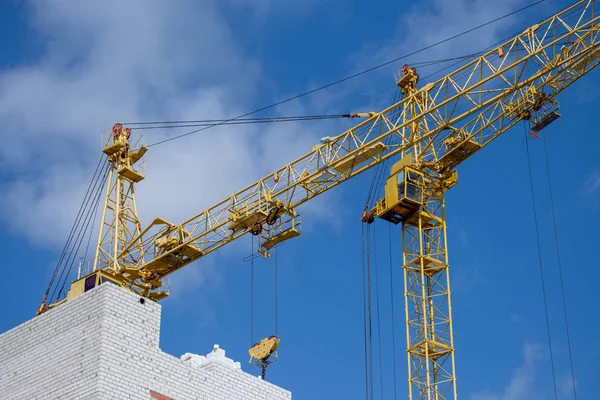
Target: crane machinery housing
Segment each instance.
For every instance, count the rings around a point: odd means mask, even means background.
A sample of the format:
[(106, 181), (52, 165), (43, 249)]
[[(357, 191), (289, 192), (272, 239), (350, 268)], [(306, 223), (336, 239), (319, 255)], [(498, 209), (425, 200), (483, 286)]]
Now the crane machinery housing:
[[(259, 237), (259, 251), (264, 258), (279, 243), (300, 235), (299, 206), (347, 180), (385, 161), (394, 159), (382, 198), (362, 215), (363, 222), (370, 223), (379, 218), (402, 226), (402, 236), (409, 399), (457, 399), (444, 193), (458, 182), (456, 167), (524, 119), (534, 135), (560, 116), (557, 95), (597, 66), (600, 61), (600, 41), (599, 0), (581, 0), (467, 63), (443, 78), (420, 87), (417, 71), (406, 64), (395, 78), (404, 98), (382, 111), (365, 114), (364, 121), (335, 137), (327, 138), (306, 154), (220, 202), (177, 225), (157, 217), (143, 228), (138, 217), (134, 186), (145, 178), (136, 166), (149, 148), (133, 145), (130, 128), (116, 123), (103, 149), (110, 167), (102, 216), (92, 273), (73, 281), (65, 298), (54, 304), (40, 306), (38, 313), (59, 305), (104, 282), (117, 284), (156, 302), (169, 294), (162, 286), (165, 277), (248, 233)], [(270, 338), (250, 352), (256, 361), (267, 360), (277, 347), (280, 339)]]

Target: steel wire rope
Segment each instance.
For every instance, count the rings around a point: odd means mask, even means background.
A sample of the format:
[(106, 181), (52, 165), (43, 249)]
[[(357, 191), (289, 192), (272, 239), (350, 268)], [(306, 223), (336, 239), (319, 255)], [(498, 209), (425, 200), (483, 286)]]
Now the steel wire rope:
[(453, 57), (440, 59), (427, 60), (421, 61), (411, 62), (411, 66), (417, 68), (423, 68), (428, 67), (446, 62), (460, 60), (458, 61), (462, 61), (476, 56), (480, 56), (486, 53), (486, 50), (481, 50), (474, 53), (467, 54), (462, 56)]
[[(375, 193), (379, 193), (381, 188), (381, 183), (385, 175), (385, 171), (390, 162), (391, 158), (387, 158), (383, 163), (378, 163), (378, 168), (377, 172), (379, 173), (375, 187)], [(395, 104), (399, 101), (401, 95), (399, 86), (395, 91), (394, 100), (393, 104)], [(395, 120), (399, 116), (400, 112), (398, 107), (391, 112), (392, 120)], [(392, 144), (393, 135), (389, 135), (386, 139), (387, 139), (387, 143), (385, 143), (388, 147)]]
[(394, 400), (398, 399), (397, 398), (396, 371), (396, 361), (395, 338), (395, 322), (394, 301), (393, 278), (392, 246), (391, 228), (391, 224), (388, 224), (389, 258), (390, 284), (391, 302), (391, 311), (392, 333), (392, 342), (393, 364), (393, 376)]
[[(252, 257), (251, 260), (250, 284), (250, 346), (252, 347), (254, 344), (253, 336), (254, 330), (254, 257)], [(251, 251), (250, 255), (254, 253), (254, 235), (252, 235), (251, 242)]]
[[(82, 202), (81, 209), (81, 213), (76, 220), (73, 226), (72, 233), (65, 247), (64, 254), (61, 255), (60, 263), (57, 267), (60, 271), (60, 275), (57, 274), (58, 279), (50, 298), (53, 298), (65, 273), (68, 275), (67, 266), (70, 260), (74, 257), (73, 253), (76, 241), (81, 237), (81, 230), (83, 227), (82, 218), (84, 218), (84, 214), (88, 214), (89, 210), (88, 206), (91, 199), (95, 197), (99, 188), (103, 185), (103, 180), (100, 176), (105, 176), (107, 171), (106, 165), (102, 170), (101, 174), (96, 176), (95, 177), (90, 184), (93, 184), (92, 192), (87, 193)], [(48, 289), (51, 290), (51, 284)], [(101, 186), (97, 186), (99, 182)]]
[(530, 158), (529, 143), (527, 139), (528, 130), (527, 121), (524, 121), (524, 133), (526, 141), (525, 145), (526, 147), (527, 159), (529, 172), (531, 196), (535, 230), (536, 235), (537, 249), (543, 298), (543, 303), (545, 314), (545, 318), (548, 342), (552, 373), (554, 393), (555, 400), (558, 400), (555, 369), (551, 338), (551, 330), (550, 330), (546, 290), (543, 269), (543, 265), (539, 232), (534, 190), (533, 177)]
[[(515, 32), (515, 33), (500, 40), (480, 51), (473, 54), (478, 55), (484, 54), (487, 52), (501, 44), (506, 42), (511, 39), (519, 35), (522, 32), (520, 31)], [(458, 61), (447, 66), (432, 73), (421, 78), (422, 79), (426, 79), (431, 77), (441, 72), (460, 64), (464, 60), (458, 59), (463, 57), (457, 57)], [(575, 16), (579, 16), (581, 11), (575, 10), (561, 18), (566, 22), (568, 21)], [(563, 8), (563, 12), (564, 10), (567, 8)], [(426, 67), (430, 65), (425, 65)], [(447, 60), (450, 61), (450, 59)]]
[(221, 125), (228, 122), (237, 120), (280, 105), (314, 93), (330, 87), (358, 77), (396, 62), (407, 57), (417, 54), (445, 43), (494, 23), (528, 9), (545, 1), (546, 0), (538, 0), (536, 2), (513, 11), (474, 27), (414, 51), (375, 66), (332, 82), (280, 101), (230, 119), (179, 135), (150, 144), (148, 147), (154, 146), (168, 142), (197, 133), (210, 128)]
[(367, 226), (367, 279), (368, 301), (368, 320), (369, 342), (369, 370), (370, 392), (370, 396), (372, 400), (374, 395), (373, 372), (373, 342), (372, 309), (371, 277), (371, 247), (370, 230), (370, 226)]
[(568, 314), (566, 304), (566, 299), (563, 280), (562, 266), (556, 218), (555, 207), (551, 177), (546, 136), (544, 135), (543, 139), (546, 164), (546, 168), (549, 190), (552, 215), (555, 242), (561, 290), (563, 308), (569, 356), (574, 399), (577, 400), (577, 394), (575, 384), (576, 384), (575, 377), (569, 328), (568, 319)]
[(379, 268), (377, 261), (377, 238), (376, 233), (377, 229), (375, 225), (373, 228), (373, 245), (375, 249), (373, 254), (375, 274), (375, 286), (377, 318), (378, 345), (379, 367), (380, 393), (381, 400), (383, 400), (383, 375), (382, 360), (381, 337), (380, 313), (379, 290), (378, 268)]
[(295, 119), (278, 120), (276, 119), (261, 121), (241, 121), (243, 122), (233, 121), (226, 122), (215, 124), (217, 123), (202, 123), (183, 125), (175, 125), (153, 126), (134, 128), (130, 128), (133, 130), (140, 130), (163, 129), (184, 128), (205, 127), (209, 128), (217, 125), (224, 126), (245, 125), (270, 123), (291, 122), (318, 121), (333, 119), (335, 118), (299, 118)]
[[(59, 281), (62, 277), (62, 283), (61, 287), (56, 298), (57, 301), (65, 287), (70, 272), (73, 266), (75, 259), (80, 248), (88, 228), (90, 222), (93, 218), (93, 212), (97, 207), (90, 206), (87, 211), (85, 227), (81, 230), (77, 236), (77, 250), (71, 251), (71, 255), (67, 260), (67, 265), (70, 266), (62, 271), (66, 271), (63, 278), (62, 272)], [(98, 187), (95, 200), (97, 204), (100, 199), (102, 192), (102, 188), (103, 184), (99, 184)], [(107, 168), (101, 181), (103, 183), (105, 183), (109, 172), (109, 168)], [(52, 298), (53, 297), (56, 292), (57, 286), (53, 292)]]
[(45, 294), (46, 297), (49, 293), (60, 268), (62, 261), (71, 242), (73, 233), (77, 226), (87, 197), (90, 190), (95, 180), (99, 177), (98, 170), (104, 158), (102, 155), (99, 161), (93, 174), (85, 194), (82, 202), (70, 231), (54, 271)]
[(275, 249), (275, 336), (278, 337), (278, 298), (279, 300), (278, 291), (278, 257), (278, 247), (280, 246), (276, 246)]
[[(450, 61), (458, 60), (458, 63), (454, 63), (449, 66), (444, 68), (424, 77), (425, 78), (429, 77), (460, 63), (461, 61), (482, 55), (498, 45), (505, 42), (518, 35), (519, 31), (512, 35), (500, 40), (480, 51), (462, 56), (413, 62), (411, 65), (415, 67), (428, 67)], [(179, 126), (175, 125), (145, 127), (133, 128), (131, 129), (152, 129), (180, 127), (190, 127), (212, 125), (208, 123), (225, 123), (233, 120), (231, 119), (204, 119), (202, 120), (186, 120), (164, 121), (136, 122), (124, 122), (123, 125), (142, 125), (165, 124), (174, 124), (187, 123), (192, 124), (196, 123), (199, 125), (183, 125)], [(321, 115), (299, 116), (269, 117), (245, 118), (238, 117), (233, 119), (242, 123), (273, 122), (287, 121), (288, 120), (293, 121), (305, 119), (319, 119), (342, 118), (349, 117), (349, 114), (325, 114)], [(500, 18), (505, 18), (546, 0), (542, 0), (526, 7), (514, 11), (513, 13), (505, 15)], [(574, 11), (562, 19), (566, 21), (574, 16), (579, 15), (579, 11)], [(475, 30), (485, 26), (484, 24), (471, 29)], [(471, 32), (465, 31), (460, 34), (463, 35)], [(493, 20), (487, 22), (490, 24), (497, 21)], [(452, 37), (447, 40), (453, 40), (456, 37)], [(424, 51), (422, 48), (416, 52)], [(412, 54), (400, 57), (403, 58)], [(431, 46), (441, 44), (436, 43)]]
[[(85, 266), (85, 262), (86, 263), (90, 245), (91, 244), (91, 240), (95, 225), (95, 222), (96, 218), (94, 217), (93, 216), (92, 225), (89, 231), (88, 239), (86, 247), (86, 250), (84, 254), (84, 257), (83, 262)], [(100, 204), (97, 204), (96, 208), (96, 212), (98, 212), (98, 205)]]
[[(223, 125), (235, 125), (259, 123), (288, 122), (292, 122), (310, 120), (317, 120), (343, 118), (349, 118), (352, 114), (323, 114), (321, 115), (297, 116), (269, 117), (251, 118), (239, 118), (232, 122), (227, 122), (230, 120), (218, 119), (190, 120), (160, 121), (144, 122), (126, 122), (121, 125), (151, 125), (162, 124), (164, 125), (135, 127), (130, 129), (134, 130), (159, 129), (181, 128), (205, 126), (211, 126), (215, 123), (222, 122)], [(479, 52), (457, 57), (441, 59), (430, 60), (413, 63), (412, 65), (425, 67), (439, 64), (447, 61), (468, 59), (486, 52), (484, 50)], [(394, 104), (398, 101), (395, 99), (392, 104)]]
[[(88, 229), (89, 223), (93, 216), (93, 212), (97, 210), (101, 196), (103, 187), (106, 182), (106, 179), (110, 168), (105, 167), (103, 170), (103, 174), (101, 179), (97, 180), (96, 184), (93, 190), (94, 201), (86, 208), (84, 220), (85, 221), (79, 229), (72, 247), (66, 259), (66, 262), (61, 273), (58, 280), (63, 282), (55, 299), (58, 300), (63, 290), (82, 243)], [(52, 296), (53, 298), (59, 286), (57, 284), (53, 292)]]
[[(95, 213), (97, 213), (99, 206), (102, 192), (102, 188), (106, 182), (106, 175), (100, 187), (95, 200), (95, 204), (88, 211), (88, 217), (85, 228), (82, 232), (82, 234), (76, 251), (73, 255), (76, 256), (83, 241), (86, 232), (90, 222), (92, 222), (92, 226), (89, 231), (88, 241), (85, 255), (84, 260), (87, 256), (87, 252), (89, 247), (91, 236), (92, 236), (95, 219)], [(73, 259), (65, 277), (60, 291), (57, 297), (60, 297), (60, 293), (64, 290), (68, 276), (73, 265), (74, 265), (75, 257)]]
[(367, 315), (367, 291), (366, 284), (367, 280), (366, 275), (366, 250), (367, 246), (366, 241), (366, 232), (368, 228), (365, 224), (361, 224), (362, 230), (361, 238), (362, 244), (362, 278), (363, 300), (363, 330), (364, 354), (365, 376), (365, 399), (369, 400), (369, 369), (368, 346)]
[[(89, 249), (91, 243), (91, 239), (94, 229), (96, 217), (95, 219), (95, 216), (92, 222), (92, 226), (90, 229), (88, 237), (88, 241), (86, 246), (86, 250), (84, 256), (84, 263), (86, 262)], [(96, 205), (96, 212), (98, 212), (98, 208), (99, 204), (98, 202)], [(100, 186), (103, 187), (106, 182), (105, 182)]]
[[(148, 126), (131, 127), (132, 130), (157, 129), (162, 129), (180, 127), (191, 127), (211, 125), (216, 123), (229, 124), (227, 119), (204, 119), (202, 120), (187, 120), (165, 121), (122, 123), (125, 126), (150, 125)], [(340, 118), (350, 118), (352, 114), (323, 114), (319, 115), (282, 116), (268, 117), (244, 118), (237, 119), (231, 123), (240, 124), (275, 122), (299, 121), (306, 120), (335, 119)]]
[[(369, 190), (365, 204), (365, 210), (363, 210), (368, 212), (368, 207), (371, 201), (373, 195), (378, 192), (379, 180), (383, 174), (383, 165), (390, 159), (388, 159), (382, 163), (378, 163), (374, 168), (373, 175), (369, 189)], [(393, 103), (391, 104), (396, 104), (399, 98), (399, 89), (394, 92)], [(383, 140), (387, 140), (388, 143), (385, 143), (387, 146), (391, 140), (392, 135), (390, 135)]]

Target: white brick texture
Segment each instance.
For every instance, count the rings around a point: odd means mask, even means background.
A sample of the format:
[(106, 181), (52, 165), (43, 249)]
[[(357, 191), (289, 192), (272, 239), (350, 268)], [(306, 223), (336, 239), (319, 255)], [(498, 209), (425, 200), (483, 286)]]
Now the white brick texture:
[(68, 302), (0, 335), (0, 400), (108, 399), (147, 400), (153, 399), (196, 400), (290, 400), (292, 393), (242, 371), (237, 363), (224, 357), (224, 352), (219, 349), (205, 357), (187, 355), (181, 359), (162, 352), (159, 347), (161, 305), (148, 300), (142, 304), (138, 295), (112, 284), (105, 283)]

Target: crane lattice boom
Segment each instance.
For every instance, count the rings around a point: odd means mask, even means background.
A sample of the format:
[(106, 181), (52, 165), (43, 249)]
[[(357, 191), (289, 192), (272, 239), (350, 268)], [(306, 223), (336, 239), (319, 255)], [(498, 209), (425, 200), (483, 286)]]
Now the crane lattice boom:
[[(354, 176), (394, 156), (412, 154), (415, 164), (435, 174), (447, 174), (468, 157), (488, 144), (529, 114), (536, 128), (542, 127), (557, 111), (556, 95), (598, 65), (600, 60), (598, 0), (586, 0), (577, 3), (543, 22), (526, 29), (523, 33), (439, 80), (407, 94), (402, 100), (336, 137), (326, 139), (309, 153), (178, 225), (157, 218), (118, 253), (117, 259), (122, 260), (131, 255), (139, 261), (122, 272), (131, 282), (140, 280), (145, 272), (152, 272), (156, 284), (152, 289), (159, 288), (160, 279), (247, 233), (260, 230), (264, 252), (275, 241), (295, 236), (299, 233), (298, 206)], [(266, 223), (269, 216), (277, 221), (272, 225)], [(405, 84), (400, 76), (398, 85)]]

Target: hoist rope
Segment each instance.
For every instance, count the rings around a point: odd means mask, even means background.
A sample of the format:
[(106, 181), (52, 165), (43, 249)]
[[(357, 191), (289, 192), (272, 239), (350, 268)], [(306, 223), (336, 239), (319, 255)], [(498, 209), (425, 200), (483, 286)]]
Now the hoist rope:
[[(387, 158), (384, 162), (377, 164), (374, 168), (373, 175), (365, 204), (365, 207), (369, 208), (368, 207), (371, 203), (373, 196), (380, 192), (381, 187), (380, 182), (384, 179), (386, 170), (391, 158)], [(400, 90), (401, 89), (397, 88), (394, 93), (393, 101), (392, 104), (396, 104), (399, 99), (400, 95)], [(389, 146), (392, 139), (392, 135), (390, 135), (384, 139), (384, 144)], [(397, 114), (400, 110), (396, 108), (395, 113)], [(392, 120), (396, 120), (393, 117)], [(366, 208), (365, 211), (369, 211)]]
[(278, 280), (279, 282), (278, 275), (278, 246), (276, 246), (275, 249), (275, 336), (278, 337), (278, 297)]
[(49, 284), (45, 293), (46, 297), (48, 295), (61, 267), (63, 260), (66, 255), (76, 229), (83, 211), (91, 189), (95, 182), (99, 177), (98, 171), (102, 163), (104, 156), (102, 156), (99, 161), (87, 189), (82, 202), (68, 236), (52, 276), (50, 280)]
[(369, 400), (369, 395), (370, 391), (369, 384), (369, 355), (368, 346), (369, 340), (367, 327), (368, 323), (368, 314), (367, 307), (368, 303), (367, 298), (367, 274), (366, 270), (367, 260), (366, 262), (367, 254), (367, 244), (365, 239), (366, 235), (365, 232), (369, 229), (365, 224), (361, 224), (362, 230), (361, 238), (362, 240), (362, 277), (363, 299), (363, 327), (364, 349), (365, 380), (365, 399)]
[(367, 224), (367, 279), (368, 313), (369, 350), (369, 370), (370, 392), (370, 398), (373, 399), (373, 353), (372, 310), (372, 304), (371, 281), (371, 261), (370, 236), (370, 230)]
[(529, 131), (527, 121), (524, 121), (524, 130), (528, 167), (529, 171), (530, 185), (532, 204), (537, 245), (537, 249), (540, 272), (545, 318), (551, 366), (555, 400), (558, 400), (555, 368), (552, 347), (551, 334), (548, 311), (546, 290), (544, 277), (542, 256), (538, 223), (536, 206), (534, 190), (533, 177), (531, 165), (529, 146), (529, 141), (527, 136)]
[(375, 279), (377, 320), (378, 344), (379, 368), (380, 394), (381, 400), (383, 400), (383, 374), (382, 359), (381, 336), (380, 316), (379, 287), (378, 271), (379, 267), (377, 261), (377, 247), (376, 230), (377, 232), (376, 226), (373, 229), (373, 245), (375, 249), (373, 258), (374, 258)]
[[(77, 236), (77, 248), (71, 250), (71, 256), (67, 259), (67, 263), (63, 270), (64, 274), (64, 278), (62, 277), (63, 273), (61, 273), (62, 283), (55, 300), (59, 299), (67, 283), (71, 271), (82, 243), (91, 221), (93, 220), (102, 196), (102, 189), (107, 178), (110, 167), (106, 168), (103, 176), (97, 188), (94, 201), (87, 211), (85, 218), (85, 227), (82, 226)], [(54, 298), (54, 293), (58, 287), (58, 285), (53, 293)]]
[(538, 0), (536, 2), (503, 15), (444, 39), (416, 50), (356, 73), (350, 75), (327, 84), (318, 87), (272, 104), (238, 116), (234, 118), (223, 120), (186, 133), (162, 140), (148, 145), (150, 147), (165, 143), (184, 137), (203, 131), (210, 128), (228, 123), (278, 106), (283, 104), (339, 84), (363, 75), (399, 61), (407, 57), (417, 54), (435, 47), (482, 28), (535, 6), (546, 0)]
[(568, 315), (566, 303), (566, 299), (563, 279), (562, 266), (556, 218), (554, 199), (550, 170), (546, 136), (544, 134), (543, 138), (546, 164), (546, 168), (550, 197), (555, 243), (557, 258), (561, 289), (563, 310), (565, 322), (566, 334), (569, 355), (571, 375), (574, 398), (574, 400), (577, 400), (576, 385), (572, 352), (568, 319)]
[(392, 333), (392, 342), (393, 364), (393, 376), (394, 400), (398, 399), (397, 398), (396, 371), (396, 361), (395, 338), (395, 323), (394, 300), (393, 270), (392, 249), (391, 224), (388, 224), (389, 251), (389, 262), (390, 282), (391, 304), (391, 311)]
[[(255, 343), (253, 338), (254, 330), (254, 257), (252, 257), (251, 260), (250, 283), (250, 346), (252, 347)], [(255, 253), (254, 252), (254, 235), (250, 235), (252, 236), (251, 243), (251, 254)]]
[[(64, 288), (65, 283), (89, 226), (89, 222), (93, 217), (93, 211), (97, 209), (98, 203), (97, 198), (102, 192), (102, 188), (105, 182), (109, 167), (106, 165), (101, 167), (102, 163), (105, 159), (103, 155), (99, 161), (84, 196), (83, 200), (58, 261), (53, 274), (46, 291), (44, 298), (50, 303), (53, 299), (58, 300)], [(61, 287), (60, 281), (64, 282)], [(55, 296), (58, 290), (58, 296)]]
[[(96, 218), (92, 218), (92, 225), (89, 231), (88, 239), (85, 252), (83, 259), (83, 262), (84, 266), (87, 260), (89, 250), (91, 242), (91, 240), (94, 230), (95, 222)], [(95, 211), (97, 212), (97, 207)], [(98, 203), (97, 206), (99, 205)]]

